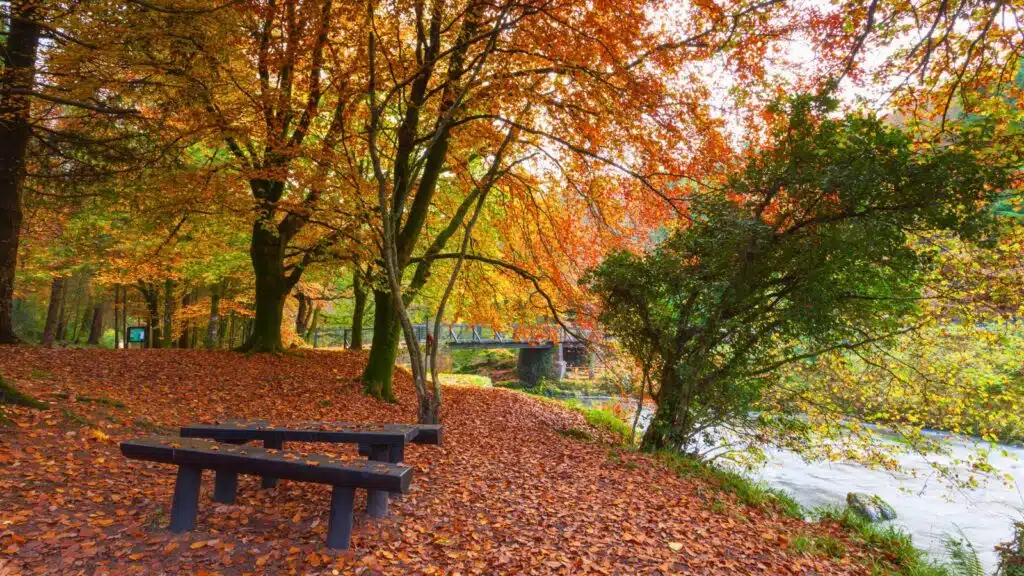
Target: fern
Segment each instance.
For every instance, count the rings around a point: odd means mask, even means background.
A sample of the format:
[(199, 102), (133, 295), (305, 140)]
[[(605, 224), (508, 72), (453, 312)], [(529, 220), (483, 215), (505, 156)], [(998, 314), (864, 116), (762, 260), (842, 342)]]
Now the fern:
[(985, 570), (979, 558), (977, 551), (961, 530), (957, 528), (960, 537), (946, 536), (944, 546), (949, 556), (948, 569), (951, 576), (986, 576)]

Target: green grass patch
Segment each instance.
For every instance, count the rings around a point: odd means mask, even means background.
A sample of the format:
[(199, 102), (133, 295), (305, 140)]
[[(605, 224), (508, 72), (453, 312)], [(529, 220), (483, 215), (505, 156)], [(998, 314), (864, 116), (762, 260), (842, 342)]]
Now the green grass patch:
[(439, 374), (439, 378), (442, 384), (481, 387), (489, 387), (493, 385), (490, 377), (472, 374)]
[(91, 421), (84, 417), (65, 407), (61, 407), (61, 412), (67, 421), (75, 425), (82, 427), (92, 427), (93, 425)]
[(95, 404), (115, 408), (124, 408), (125, 404), (119, 401), (105, 397), (93, 397), (81, 395), (76, 396), (76, 402), (81, 402)]
[(13, 405), (39, 409), (45, 409), (49, 407), (45, 402), (40, 401), (25, 394), (0, 377), (0, 405)]
[(504, 349), (486, 349), (482, 350), (466, 349), (451, 350), (452, 364), (452, 372), (456, 374), (484, 374), (489, 372), (515, 370), (517, 363), (517, 355), (514, 350)]
[(45, 379), (52, 378), (53, 375), (52, 372), (44, 370), (33, 369), (30, 374), (30, 377), (34, 379)]
[(765, 483), (752, 480), (737, 472), (729, 470), (669, 451), (657, 452), (657, 457), (670, 469), (682, 476), (694, 476), (702, 478), (719, 488), (735, 495), (740, 502), (757, 507), (774, 509), (787, 516), (799, 519), (805, 519), (807, 515), (805, 510), (785, 491), (769, 487)]
[(972, 576), (962, 574), (952, 566), (933, 560), (923, 551), (914, 546), (910, 535), (895, 526), (872, 523), (847, 508), (825, 507), (814, 510), (813, 516), (820, 520), (833, 521), (838, 523), (848, 531), (853, 537), (886, 561), (892, 569), (876, 568), (876, 573), (906, 576)]
[(631, 433), (631, 427), (609, 410), (601, 408), (591, 408), (584, 406), (577, 401), (570, 399), (571, 400), (560, 401), (559, 404), (583, 415), (588, 424), (598, 429), (608, 432), (614, 436), (620, 444), (628, 444)]

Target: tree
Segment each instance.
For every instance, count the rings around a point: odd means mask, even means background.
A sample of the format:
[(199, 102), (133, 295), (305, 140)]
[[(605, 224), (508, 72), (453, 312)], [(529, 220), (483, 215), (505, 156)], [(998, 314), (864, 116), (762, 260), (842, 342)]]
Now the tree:
[(26, 155), (31, 132), (31, 100), (29, 96), (34, 86), (35, 66), (41, 31), (38, 4), (31, 0), (15, 0), (11, 2), (9, 25), (3, 57), (3, 69), (0, 73), (0, 164), (0, 344), (18, 343), (12, 324), (12, 302), (20, 233), (22, 222), (22, 200)]
[[(382, 264), (374, 289), (375, 316), (373, 341), (363, 381), (367, 394), (391, 400), (391, 377), (400, 334), (404, 333), (415, 375), (422, 374), (419, 349), (405, 311), (426, 287), (435, 262), (461, 237), (478, 204), (483, 206), (482, 226), (503, 227), (507, 244), (561, 252), (560, 238), (535, 239), (545, 215), (557, 214), (559, 237), (573, 228), (606, 228), (583, 253), (604, 242), (622, 246), (641, 230), (685, 209), (685, 201), (670, 190), (672, 181), (695, 177), (709, 166), (731, 156), (722, 126), (708, 105), (709, 94), (695, 70), (726, 50), (730, 70), (763, 78), (759, 50), (738, 40), (746, 34), (782, 40), (801, 24), (815, 26), (815, 14), (783, 11), (768, 3), (732, 2), (723, 7), (694, 4), (670, 14), (643, 0), (615, 4), (618, 18), (606, 18), (608, 6), (572, 0), (550, 2), (485, 2), (367, 4), (366, 26), (369, 32), (365, 69), (369, 89), (366, 151), (359, 158), (369, 157), (378, 210), (377, 221)], [(436, 410), (425, 385), (417, 384), (423, 415)], [(512, 233), (520, 226), (530, 229), (531, 239), (523, 243)], [(491, 213), (483, 202), (489, 197), (502, 206)], [(515, 262), (503, 262), (532, 276)]]
[(693, 190), (691, 216), (649, 253), (613, 252), (586, 280), (601, 301), (601, 319), (639, 361), (652, 356), (658, 388), (653, 396), (659, 408), (642, 442), (646, 449), (681, 448), (699, 454), (716, 434), (740, 431), (766, 390), (777, 386), (780, 368), (836, 350), (853, 350), (915, 329), (925, 276), (936, 264), (910, 246), (909, 237), (920, 230), (944, 230), (969, 236), (984, 231), (991, 214), (980, 207), (1008, 184), (1013, 165), (979, 155), (978, 143), (965, 134), (963, 140), (917, 148), (904, 133), (871, 116), (849, 115), (834, 119), (827, 116), (835, 104), (824, 98), (796, 97), (789, 102), (774, 129), (777, 145), (752, 155), (745, 168), (730, 177), (724, 194)]

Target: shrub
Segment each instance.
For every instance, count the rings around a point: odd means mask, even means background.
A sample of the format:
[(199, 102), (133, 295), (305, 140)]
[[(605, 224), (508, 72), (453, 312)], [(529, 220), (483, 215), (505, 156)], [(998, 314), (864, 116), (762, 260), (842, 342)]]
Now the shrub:
[(1010, 540), (999, 545), (996, 548), (999, 558), (999, 569), (998, 574), (1001, 576), (1024, 576), (1024, 521), (1017, 521), (1014, 526), (1014, 534)]

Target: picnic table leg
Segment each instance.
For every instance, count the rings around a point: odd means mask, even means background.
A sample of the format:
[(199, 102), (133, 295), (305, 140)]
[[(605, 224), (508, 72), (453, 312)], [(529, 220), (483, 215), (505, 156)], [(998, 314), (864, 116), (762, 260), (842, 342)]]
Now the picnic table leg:
[[(381, 490), (372, 490), (367, 490), (367, 511), (370, 516), (376, 518), (383, 518), (388, 516), (388, 492)], [(390, 452), (389, 446), (385, 445), (370, 445), (370, 460), (387, 462), (389, 458)]]
[[(268, 439), (263, 441), (264, 448), (271, 449), (281, 450), (284, 444), (283, 440), (275, 439)], [(263, 475), (262, 480), (261, 487), (265, 489), (274, 488), (276, 485), (278, 479), (274, 477)]]
[(348, 550), (350, 544), (350, 539), (352, 530), (353, 518), (354, 489), (351, 487), (333, 486), (327, 538), (327, 546), (332, 549)]
[(178, 470), (172, 505), (170, 530), (175, 533), (181, 533), (186, 532), (193, 528), (195, 524), (198, 510), (198, 503), (202, 472), (201, 468), (181, 465)]
[(237, 492), (237, 472), (224, 469), (219, 469), (215, 471), (215, 480), (214, 501), (219, 503), (230, 504), (234, 502)]
[[(389, 462), (396, 464), (401, 464), (404, 460), (404, 452), (405, 444), (395, 444), (390, 447)], [(402, 498), (403, 494), (399, 493), (390, 493), (388, 498), (397, 500)]]

